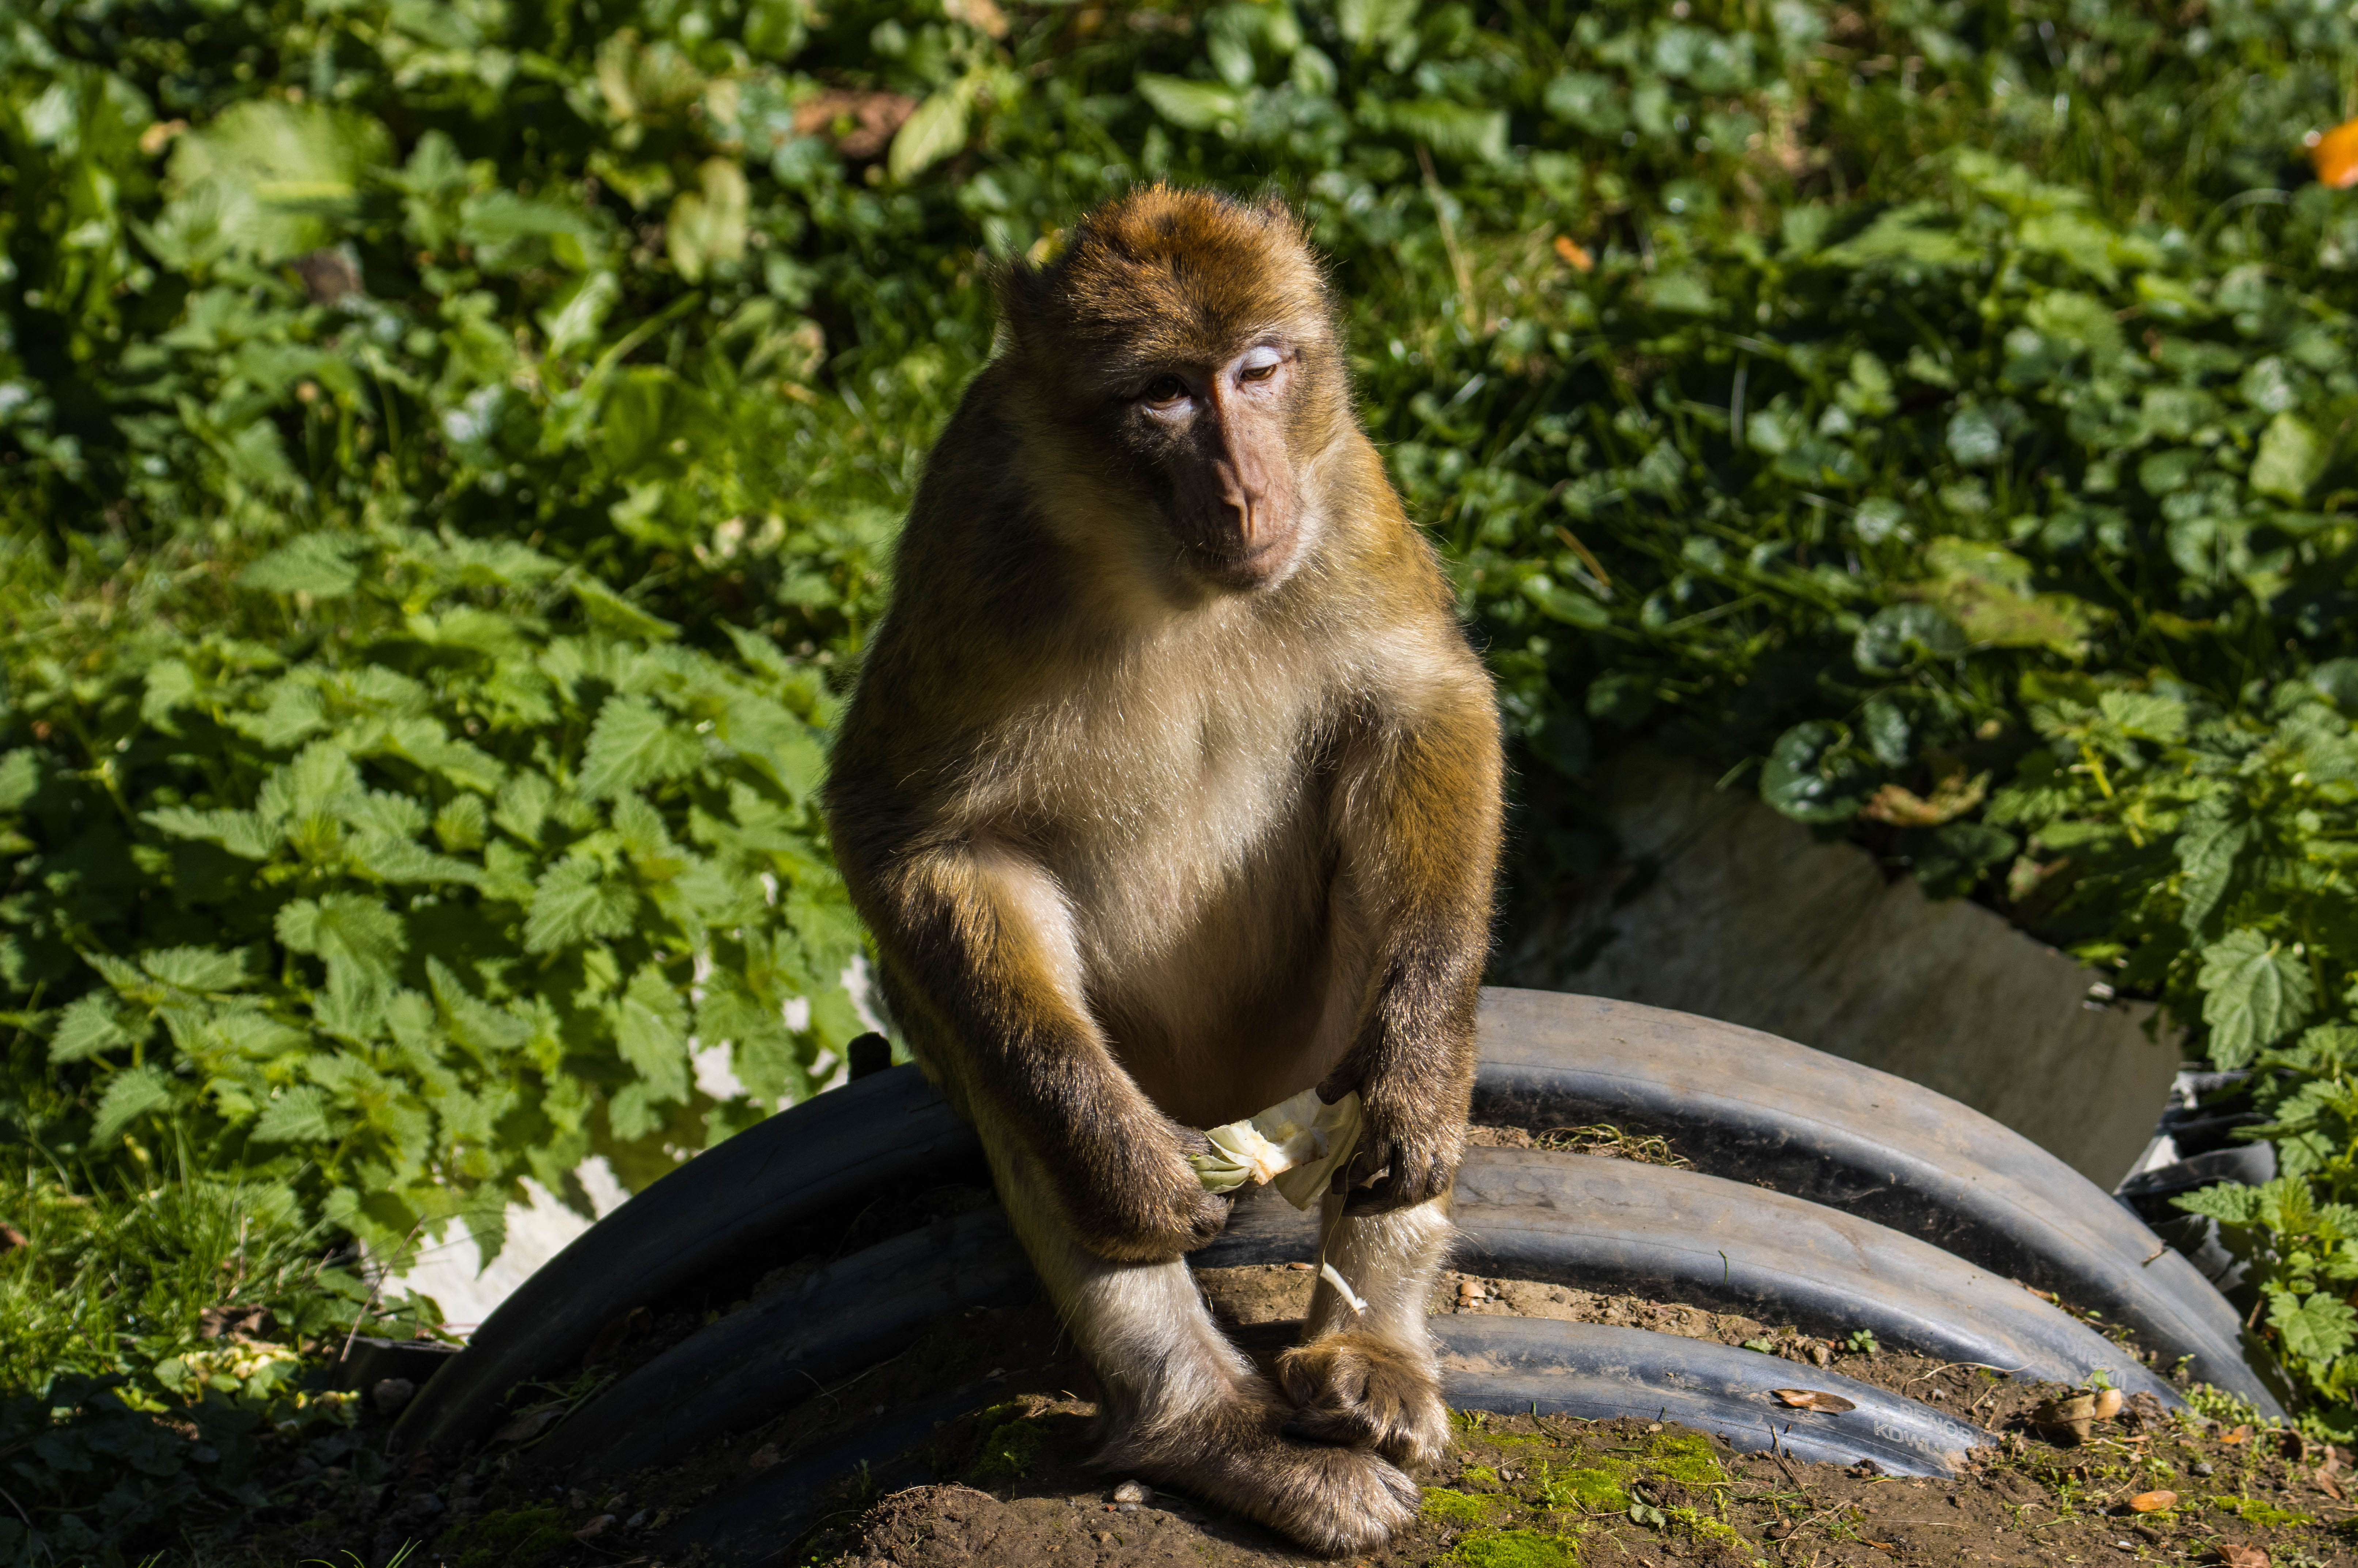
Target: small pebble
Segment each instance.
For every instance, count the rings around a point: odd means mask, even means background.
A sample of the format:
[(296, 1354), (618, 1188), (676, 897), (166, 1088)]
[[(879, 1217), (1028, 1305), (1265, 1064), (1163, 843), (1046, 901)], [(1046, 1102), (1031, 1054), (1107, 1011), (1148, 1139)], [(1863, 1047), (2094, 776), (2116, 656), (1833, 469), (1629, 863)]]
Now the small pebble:
[(2208, 1476), (2213, 1474), (2214, 1467), (2208, 1460), (2199, 1460), (2190, 1467), (2193, 1474), (2199, 1476)]
[(1135, 1513), (1141, 1511), (1141, 1505), (1134, 1502), (1124, 1502), (1117, 1505), (1114, 1510), (1120, 1513)]
[(633, 1530), (641, 1530), (651, 1517), (649, 1509), (642, 1509), (633, 1514), (624, 1523), (624, 1528)]
[(372, 1400), (379, 1413), (389, 1415), (395, 1413), (406, 1406), (415, 1394), (416, 1386), (412, 1380), (399, 1378), (386, 1378), (376, 1382), (372, 1390)]
[(1152, 1490), (1141, 1482), (1133, 1479), (1122, 1482), (1112, 1491), (1112, 1500), (1117, 1503), (1141, 1504), (1150, 1500), (1152, 1496)]

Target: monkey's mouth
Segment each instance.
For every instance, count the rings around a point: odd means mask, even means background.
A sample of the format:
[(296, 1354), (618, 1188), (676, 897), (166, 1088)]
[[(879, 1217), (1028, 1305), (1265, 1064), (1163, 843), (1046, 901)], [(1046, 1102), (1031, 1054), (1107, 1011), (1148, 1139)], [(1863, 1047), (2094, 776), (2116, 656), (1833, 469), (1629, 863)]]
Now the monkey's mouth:
[(1293, 562), (1297, 538), (1293, 531), (1249, 544), (1235, 539), (1190, 543), (1185, 553), (1191, 564), (1199, 575), (1222, 586), (1243, 590), (1268, 586), (1285, 575)]

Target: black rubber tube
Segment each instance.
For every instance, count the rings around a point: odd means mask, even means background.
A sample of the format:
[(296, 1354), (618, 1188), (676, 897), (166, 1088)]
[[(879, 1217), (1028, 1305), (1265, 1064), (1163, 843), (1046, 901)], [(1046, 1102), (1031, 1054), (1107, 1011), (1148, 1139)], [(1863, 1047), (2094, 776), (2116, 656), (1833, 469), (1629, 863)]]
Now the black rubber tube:
[(481, 1438), (514, 1385), (577, 1361), (600, 1330), (624, 1312), (755, 1250), (763, 1238), (832, 1212), (852, 1212), (879, 1192), (907, 1189), (926, 1173), (978, 1154), (976, 1138), (914, 1068), (882, 1073), (816, 1097), (742, 1132), (665, 1176), (595, 1225), (525, 1281), (478, 1329), (464, 1350), (415, 1397), (391, 1434), (396, 1449), (456, 1448)]
[[(2110, 1341), (2030, 1292), (1922, 1242), (1869, 1221), (1773, 1192), (1693, 1172), (1630, 1162), (1509, 1149), (1473, 1148), (1461, 1169), (1453, 1215), (1461, 1231), (1454, 1263), (1470, 1272), (1673, 1301), (1751, 1315), (1832, 1337), (1867, 1328), (1883, 1346), (1942, 1360), (1988, 1366), (2020, 1377), (2077, 1384), (2101, 1369), (2126, 1392), (2149, 1391), (2171, 1406), (2182, 1401), (2171, 1386)], [(1317, 1222), (1265, 1190), (1238, 1205), (1227, 1234), (1195, 1256), (1198, 1268), (1314, 1259)]]
[(2280, 1416), (2278, 1399), (2246, 1363), (2238, 1314), (2199, 1271), (2119, 1204), (2062, 1162), (1993, 1119), (1918, 1085), (1753, 1030), (1628, 1002), (1497, 988), (1483, 992), (1476, 1119), (1537, 1129), (1602, 1122), (1666, 1136), (1702, 1169), (1868, 1218), (2126, 1325), (2173, 1355), (2192, 1355), (2192, 1374)]
[[(1629, 1328), (1527, 1319), (1460, 1316), (1435, 1320), (1446, 1398), (1452, 1408), (1596, 1419), (1624, 1417), (1676, 1422), (1710, 1433), (1747, 1453), (1774, 1447), (1801, 1459), (1844, 1465), (1869, 1458), (1887, 1473), (1904, 1476), (1952, 1476), (1969, 1450), (1994, 1441), (1988, 1433), (1917, 1401), (1831, 1372), (1704, 1341)], [(1779, 1387), (1837, 1394), (1857, 1408), (1829, 1414), (1788, 1407), (1771, 1393)]]
[(794, 1285), (709, 1324), (611, 1386), (529, 1453), (528, 1463), (579, 1477), (630, 1471), (669, 1462), (720, 1433), (749, 1424), (915, 1342), (929, 1326), (972, 1307), (1023, 1299), (1036, 1293), (1034, 1276), (997, 1205), (941, 1220), (827, 1265)]
[[(1835, 1374), (1702, 1341), (1636, 1329), (1534, 1320), (1463, 1317), (1435, 1320), (1446, 1398), (1452, 1408), (1591, 1420), (1622, 1417), (1678, 1422), (1718, 1437), (1742, 1453), (1776, 1449), (1801, 1460), (1849, 1465), (1868, 1458), (1888, 1475), (1952, 1476), (1967, 1451), (1993, 1441), (1989, 1433), (1911, 1400)], [(865, 1465), (872, 1489), (887, 1491), (936, 1479), (932, 1467), (912, 1454), (944, 1422), (968, 1412), (971, 1395), (951, 1395), (923, 1404), (750, 1479), (678, 1520), (651, 1543), (654, 1553), (669, 1560), (695, 1546), (747, 1568), (786, 1563), (802, 1537), (839, 1500), (841, 1481)], [(1769, 1390), (1795, 1387), (1840, 1395), (1857, 1408), (1829, 1414), (1787, 1407)]]
[[(2022, 1288), (1873, 1222), (1718, 1178), (1652, 1165), (1521, 1150), (1475, 1148), (1461, 1169), (1456, 1208), (1460, 1265), (1485, 1273), (1658, 1297), (1761, 1315), (1829, 1336), (1866, 1327), (1888, 1347), (2072, 1384), (2101, 1369), (2119, 1387), (2180, 1404), (2177, 1391), (2105, 1339)], [(798, 1401), (821, 1383), (913, 1343), (928, 1323), (974, 1304), (1016, 1298), (1032, 1290), (1031, 1273), (996, 1206), (946, 1220), (831, 1264), (796, 1287), (706, 1326), (604, 1391), (533, 1451), (530, 1462), (581, 1478), (670, 1463), (701, 1443)], [(1316, 1254), (1316, 1221), (1264, 1188), (1239, 1201), (1227, 1234), (1191, 1259), (1200, 1268), (1311, 1260)]]
[[(1668, 1135), (1705, 1170), (1859, 1215), (2132, 1325), (2158, 1345), (2189, 1347), (2197, 1375), (2275, 1413), (2281, 1406), (2242, 1360), (2234, 1312), (2193, 1269), (2105, 1194), (2008, 1129), (1916, 1085), (1765, 1034), (1679, 1013), (1557, 993), (1486, 990), (1475, 1111), (1482, 1119), (1539, 1128), (1603, 1120)], [(978, 1158), (978, 1144), (914, 1067), (898, 1067), (814, 1098), (701, 1155), (633, 1197), (529, 1279), (414, 1400), (393, 1433), (397, 1447), (453, 1447), (481, 1439), (514, 1384), (563, 1368), (622, 1313), (758, 1250), (779, 1233), (889, 1191), (919, 1187), (942, 1168)]]

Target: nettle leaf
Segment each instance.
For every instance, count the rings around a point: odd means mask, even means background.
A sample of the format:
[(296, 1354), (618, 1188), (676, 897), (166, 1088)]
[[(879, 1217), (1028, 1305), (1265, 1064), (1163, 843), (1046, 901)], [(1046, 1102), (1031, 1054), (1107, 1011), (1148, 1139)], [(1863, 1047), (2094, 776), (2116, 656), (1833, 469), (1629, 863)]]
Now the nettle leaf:
[(2209, 1048), (2212, 1060), (2222, 1068), (2237, 1068), (2305, 1021), (2314, 1005), (2313, 985), (2307, 963), (2255, 930), (2239, 929), (2201, 950), (2202, 964), (2197, 983), (2204, 994), (2201, 1016), (2210, 1027)]
[(632, 1065), (655, 1101), (676, 1101), (687, 1098), (688, 1080), (688, 1011), (686, 1002), (656, 967), (650, 965), (639, 969), (614, 1007), (613, 1024), (617, 1044), (623, 1060)]
[(2288, 1354), (2313, 1362), (2331, 1362), (2358, 1340), (2358, 1310), (2328, 1292), (2320, 1291), (2300, 1299), (2289, 1292), (2272, 1293), (2267, 1318)]
[(287, 1143), (329, 1141), (336, 1137), (336, 1129), (330, 1119), (328, 1097), (320, 1088), (308, 1085), (298, 1085), (278, 1089), (262, 1108), (250, 1135), (255, 1141)]
[(113, 999), (102, 993), (92, 993), (79, 999), (61, 1010), (51, 1035), (49, 1059), (54, 1065), (84, 1060), (104, 1052), (129, 1046), (145, 1036), (148, 1030), (143, 1025), (135, 1034), (124, 1022)]
[(2253, 1223), (2260, 1208), (2261, 1195), (2257, 1189), (2235, 1184), (2223, 1184), (2177, 1196), (2171, 1200), (2174, 1206), (2185, 1211), (2216, 1219), (2223, 1225), (2244, 1227)]
[(238, 578), (239, 586), (280, 593), (302, 593), (323, 599), (345, 596), (357, 585), (361, 573), (359, 559), (369, 549), (365, 538), (325, 533), (304, 534), (251, 564)]
[(603, 798), (691, 773), (702, 763), (706, 749), (700, 737), (684, 726), (672, 721), (657, 705), (640, 696), (619, 695), (607, 698), (594, 725), (579, 776), (579, 788), (590, 798)]
[(2180, 891), (2184, 903), (2182, 923), (2189, 933), (2202, 934), (2210, 927), (2234, 880), (2240, 860), (2255, 841), (2258, 830), (2245, 805), (2238, 799), (2215, 794), (2201, 799), (2190, 812), (2174, 846), (2185, 880)]
[(621, 936), (633, 929), (641, 900), (628, 884), (606, 880), (595, 863), (570, 859), (551, 868), (535, 884), (525, 931), (525, 947), (528, 953), (546, 953), (602, 937)]
[(89, 1135), (92, 1145), (110, 1145), (137, 1117), (169, 1108), (175, 1099), (171, 1078), (162, 1067), (152, 1063), (121, 1071), (109, 1077)]
[(251, 983), (244, 954), (190, 946), (159, 949), (140, 956), (138, 962), (146, 974), (166, 984), (185, 990), (201, 992), (232, 990)]
[(295, 951), (333, 961), (341, 959), (390, 975), (408, 946), (405, 919), (378, 899), (354, 893), (337, 893), (317, 900), (297, 899), (280, 908), (274, 925), (280, 941)]

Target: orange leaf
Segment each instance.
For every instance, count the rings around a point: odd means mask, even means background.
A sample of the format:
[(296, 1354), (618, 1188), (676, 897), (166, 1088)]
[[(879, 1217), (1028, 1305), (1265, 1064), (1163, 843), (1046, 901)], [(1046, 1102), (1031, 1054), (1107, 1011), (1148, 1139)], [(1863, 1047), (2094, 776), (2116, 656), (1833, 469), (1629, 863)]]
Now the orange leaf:
[(2319, 178), (2322, 183), (2336, 189), (2347, 189), (2358, 183), (2358, 119), (2343, 124), (2324, 134), (2310, 147), (2310, 157)]
[(2175, 1507), (2179, 1500), (2178, 1494), (2171, 1490), (2162, 1489), (2139, 1494), (2130, 1498), (2128, 1504), (2132, 1510), (2142, 1513), (2160, 1511)]
[(1839, 1396), (1826, 1391), (1790, 1389), (1779, 1389), (1771, 1391), (1787, 1407), (1811, 1410), (1826, 1413), (1838, 1413), (1856, 1409), (1855, 1403)]
[(1595, 264), (1590, 252), (1567, 236), (1558, 235), (1553, 243), (1554, 251), (1563, 261), (1582, 273), (1592, 272)]

